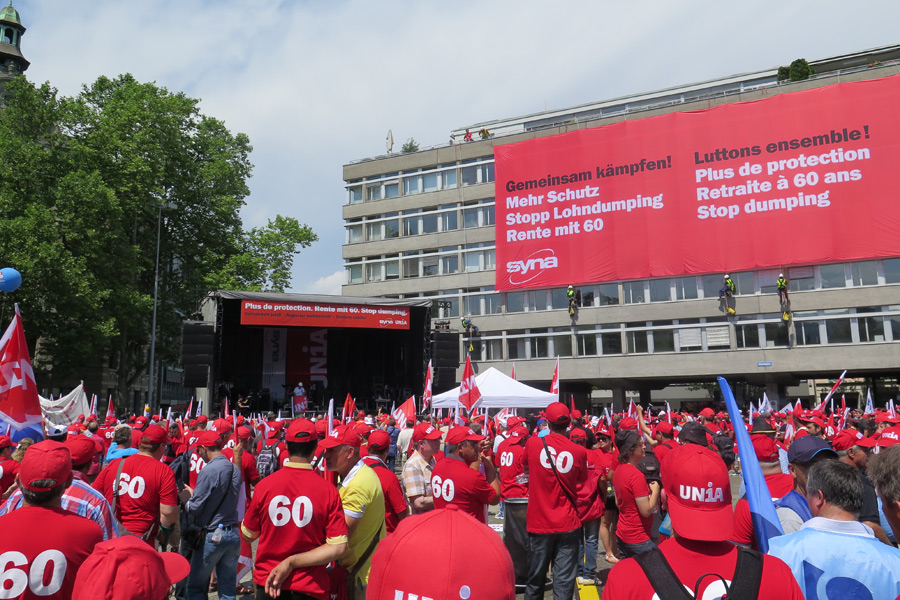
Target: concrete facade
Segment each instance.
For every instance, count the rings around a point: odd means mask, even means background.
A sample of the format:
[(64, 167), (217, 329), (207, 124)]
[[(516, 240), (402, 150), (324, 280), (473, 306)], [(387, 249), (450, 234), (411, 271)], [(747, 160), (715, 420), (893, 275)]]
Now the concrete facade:
[[(355, 296), (434, 297), (433, 319), (449, 320), (451, 328), (460, 329), (459, 316), (470, 315), (481, 335), (462, 342), (463, 352), (471, 341), (473, 362), (510, 372), (514, 362), (518, 379), (547, 387), (559, 354), (564, 394), (621, 398), (628, 391), (676, 402), (698, 399), (678, 384), (712, 381), (717, 374), (765, 388), (772, 397), (816, 396), (825, 382), (847, 368), (851, 377), (895, 378), (900, 361), (900, 258), (788, 268), (793, 320), (784, 326), (774, 280), (780, 268), (733, 274), (738, 280), (737, 317), (726, 318), (705, 276), (610, 282), (578, 287), (584, 297), (593, 294), (572, 319), (566, 310), (565, 289), (494, 293), (493, 146), (668, 113), (760, 99), (806, 89), (900, 74), (900, 45), (811, 62), (819, 75), (804, 82), (776, 83), (774, 69), (637, 96), (471, 126), (476, 141), (461, 143), (465, 127), (453, 132), (458, 143), (411, 153), (365, 159), (343, 166), (347, 196), (343, 210), (347, 238), (342, 250), (349, 278), (342, 293)], [(476, 132), (486, 126), (495, 136), (481, 141)]]

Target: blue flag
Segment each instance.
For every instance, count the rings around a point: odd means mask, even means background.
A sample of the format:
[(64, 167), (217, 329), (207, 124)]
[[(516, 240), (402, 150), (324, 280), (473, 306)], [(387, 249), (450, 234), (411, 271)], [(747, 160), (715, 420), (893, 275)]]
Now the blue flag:
[(731, 421), (734, 426), (735, 441), (739, 452), (742, 473), (758, 548), (761, 552), (768, 553), (770, 538), (785, 534), (777, 516), (776, 510), (753, 448), (749, 433), (743, 425), (743, 420), (728, 382), (722, 377), (717, 378)]

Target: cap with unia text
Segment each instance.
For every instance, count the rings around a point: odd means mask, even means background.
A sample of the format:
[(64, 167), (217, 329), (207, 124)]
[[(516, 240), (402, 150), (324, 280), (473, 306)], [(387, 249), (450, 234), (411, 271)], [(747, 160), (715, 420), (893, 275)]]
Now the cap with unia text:
[(336, 447), (342, 445), (349, 445), (357, 448), (361, 446), (361, 437), (354, 429), (353, 423), (336, 427), (332, 432), (319, 442), (320, 446), (327, 449)]
[(686, 539), (702, 541), (726, 541), (731, 537), (733, 528), (733, 513), (730, 481), (727, 467), (717, 452), (695, 444), (688, 444), (676, 448), (667, 454), (661, 470), (663, 485), (667, 495), (672, 525), (677, 534)]
[(429, 424), (424, 422), (417, 425), (413, 433), (412, 440), (414, 444), (422, 440), (436, 440), (441, 438), (442, 432)]
[(447, 434), (444, 442), (448, 445), (456, 445), (466, 441), (474, 441), (478, 442), (484, 440), (485, 436), (476, 434), (471, 428), (464, 426), (459, 426), (450, 429)]

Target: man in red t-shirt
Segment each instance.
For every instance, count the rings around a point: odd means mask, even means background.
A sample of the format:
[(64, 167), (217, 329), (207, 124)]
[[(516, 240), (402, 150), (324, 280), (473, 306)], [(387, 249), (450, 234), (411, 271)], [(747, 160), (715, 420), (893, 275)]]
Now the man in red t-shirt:
[(507, 430), (509, 435), (498, 447), (496, 453), (498, 465), (501, 499), (505, 501), (511, 498), (526, 498), (528, 494), (528, 486), (524, 480), (524, 461), (525, 443), (528, 438), (528, 429), (519, 423)]
[[(648, 552), (620, 562), (611, 571), (602, 595), (604, 600), (647, 600), (654, 596), (654, 590), (638, 561), (643, 561), (652, 553), (659, 553), (670, 566), (677, 580), (667, 584), (667, 589), (681, 585), (696, 592), (696, 598), (724, 598), (734, 576), (739, 549), (728, 541), (732, 530), (731, 488), (727, 468), (716, 451), (689, 443), (671, 452), (661, 470), (674, 532), (674, 536)], [(803, 600), (803, 595), (791, 571), (783, 561), (768, 555), (758, 555), (762, 562), (762, 572), (758, 597), (768, 600)], [(657, 596), (664, 597), (665, 590), (656, 590)]]
[(62, 443), (49, 440), (33, 444), (25, 454), (17, 479), (23, 495), (23, 506), (0, 519), (0, 527), (4, 534), (0, 538), (0, 554), (3, 558), (2, 598), (66, 600), (71, 598), (76, 575), (79, 568), (102, 538), (101, 529), (95, 522), (62, 509), (61, 496), (72, 480), (72, 464), (70, 452)]
[(409, 511), (404, 492), (397, 476), (387, 464), (386, 459), (391, 443), (391, 436), (384, 429), (371, 431), (368, 441), (369, 454), (362, 460), (374, 470), (380, 481), (385, 501), (385, 523), (386, 533), (389, 534), (395, 530), (400, 521), (408, 515)]
[[(449, 429), (445, 441), (445, 459), (437, 462), (432, 471), (431, 485), (435, 509), (443, 508), (450, 504), (455, 504), (463, 511), (486, 524), (487, 504), (496, 505), (500, 499), (500, 484), (491, 458), (486, 454), (490, 449), (490, 445), (484, 444), (485, 436), (479, 435), (466, 425)], [(484, 466), (484, 475), (479, 469)]]
[(164, 534), (170, 534), (178, 516), (178, 501), (176, 483), (172, 469), (161, 462), (167, 444), (167, 432), (159, 425), (150, 425), (142, 433), (138, 454), (113, 461), (103, 470), (94, 482), (93, 487), (102, 493), (114, 508), (116, 516), (129, 533), (140, 536), (152, 544), (159, 524)]
[(342, 557), (347, 550), (348, 530), (338, 490), (312, 471), (311, 462), (318, 441), (314, 424), (306, 419), (296, 419), (288, 427), (285, 437), (289, 459), (282, 468), (260, 481), (241, 526), (241, 533), (247, 543), (258, 540), (253, 580), (257, 585), (264, 588), (265, 595), (256, 597), (265, 599), (284, 597), (283, 590), (319, 600), (326, 600), (329, 596), (329, 580), (326, 564)]
[(587, 478), (587, 454), (585, 449), (570, 441), (565, 434), (570, 421), (569, 408), (563, 403), (553, 402), (544, 410), (550, 433), (542, 437), (532, 436), (527, 440), (523, 457), (529, 473), (529, 501), (526, 518), (530, 549), (528, 557), (528, 577), (525, 594), (525, 600), (543, 600), (548, 565), (553, 562), (553, 589), (555, 598), (569, 598), (573, 596), (577, 571), (577, 554), (581, 530), (581, 521), (575, 506), (577, 486)]
[[(794, 488), (794, 481), (792, 476), (782, 472), (779, 457), (778, 447), (773, 437), (764, 433), (754, 433), (750, 435), (754, 452), (760, 465), (771, 498), (776, 501), (789, 493)], [(734, 531), (730, 539), (736, 543), (755, 548), (756, 544), (751, 515), (747, 498), (740, 498), (735, 505), (734, 514)]]

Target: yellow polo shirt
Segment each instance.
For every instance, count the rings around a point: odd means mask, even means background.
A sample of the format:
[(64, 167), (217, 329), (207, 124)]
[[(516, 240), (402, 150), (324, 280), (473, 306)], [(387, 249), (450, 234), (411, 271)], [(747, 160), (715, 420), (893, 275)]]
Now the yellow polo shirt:
[[(385, 506), (383, 493), (377, 474), (360, 459), (342, 481), (339, 491), (345, 515), (361, 520), (349, 539), (347, 554), (339, 561), (340, 567), (351, 570), (376, 536), (379, 540), (385, 536)], [(373, 551), (357, 574), (356, 579), (367, 585)]]

